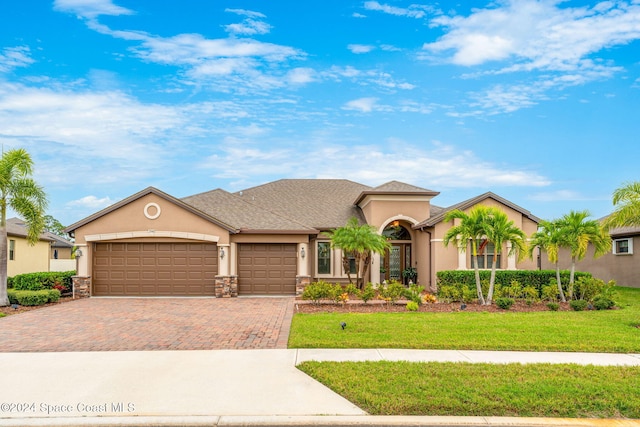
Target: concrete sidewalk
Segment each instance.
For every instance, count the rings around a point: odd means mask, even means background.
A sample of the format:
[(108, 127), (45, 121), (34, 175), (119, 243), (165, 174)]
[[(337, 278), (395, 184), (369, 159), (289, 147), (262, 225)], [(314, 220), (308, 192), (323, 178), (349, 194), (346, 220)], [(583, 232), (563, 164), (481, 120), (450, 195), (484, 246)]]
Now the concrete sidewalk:
[(286, 350), (212, 350), (190, 351), (110, 352), (28, 353), (0, 353), (0, 364), (3, 368), (3, 386), (0, 390), (0, 426), (68, 426), (91, 425), (128, 426), (303, 425), (457, 425), (526, 426), (553, 425), (576, 426), (640, 426), (638, 420), (564, 420), (485, 417), (377, 417), (371, 416), (295, 368), (296, 364), (309, 360), (394, 360), (510, 363), (573, 363), (603, 365), (640, 365), (640, 355), (577, 353), (550, 353), (365, 349), (343, 350), (290, 349)]

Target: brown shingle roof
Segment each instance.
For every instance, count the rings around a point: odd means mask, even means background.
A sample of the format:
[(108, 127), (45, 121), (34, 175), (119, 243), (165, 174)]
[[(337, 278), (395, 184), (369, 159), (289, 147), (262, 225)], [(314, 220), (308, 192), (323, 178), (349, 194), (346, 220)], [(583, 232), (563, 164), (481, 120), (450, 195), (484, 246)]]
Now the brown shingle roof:
[(382, 194), (387, 195), (391, 194), (396, 195), (410, 195), (414, 196), (418, 195), (431, 196), (435, 196), (439, 194), (439, 192), (418, 187), (397, 181), (390, 181), (380, 186), (362, 191), (355, 200), (354, 204), (358, 204), (368, 195), (380, 195)]
[(519, 212), (526, 217), (537, 223), (541, 220), (533, 215), (527, 210), (491, 192), (487, 192), (476, 197), (464, 201), (441, 210), (438, 214), (412, 227), (416, 229), (431, 227), (442, 221), (448, 212), (458, 209), (463, 210), (473, 206), (489, 198), (494, 200)]
[[(26, 238), (27, 236), (27, 227), (23, 219), (16, 218), (10, 218), (6, 220), (6, 225), (7, 235)], [(39, 240), (49, 241), (53, 241), (54, 239), (46, 234), (48, 233), (43, 233), (39, 235)]]
[(248, 202), (246, 198), (233, 194), (221, 189), (218, 189), (183, 198), (182, 201), (206, 213), (211, 216), (231, 225), (238, 230), (254, 230), (295, 231), (311, 233), (318, 232), (312, 228), (252, 203)]
[(354, 205), (353, 200), (362, 192), (371, 188), (349, 180), (333, 179), (283, 179), (234, 193), (248, 203), (318, 230), (327, 230), (345, 225), (350, 218), (354, 216), (364, 223), (363, 216), (359, 208)]

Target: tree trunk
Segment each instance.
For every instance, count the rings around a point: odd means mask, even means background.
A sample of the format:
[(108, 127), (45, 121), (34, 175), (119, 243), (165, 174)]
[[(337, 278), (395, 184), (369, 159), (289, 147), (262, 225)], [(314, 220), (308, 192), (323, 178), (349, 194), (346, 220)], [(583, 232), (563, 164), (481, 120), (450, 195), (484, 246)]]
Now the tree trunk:
[(364, 268), (362, 274), (362, 279), (361, 283), (358, 284), (359, 289), (364, 289), (364, 286), (365, 280), (369, 272), (371, 263), (371, 253), (367, 252), (364, 258)]
[(353, 281), (351, 277), (350, 270), (350, 262), (349, 257), (345, 255), (342, 259), (343, 269), (344, 272), (346, 273), (350, 284), (353, 284)]
[(490, 278), (490, 283), (487, 298), (485, 304), (486, 305), (491, 305), (492, 300), (493, 296), (495, 283), (496, 267), (496, 261), (497, 261), (494, 256), (494, 261), (492, 267)]
[(8, 262), (7, 251), (7, 236), (6, 223), (3, 223), (0, 227), (0, 306), (9, 306), (9, 301), (7, 291), (7, 280), (8, 272), (7, 266)]
[(569, 287), (568, 291), (569, 295), (569, 299), (572, 300), (573, 298), (573, 288), (574, 284), (575, 270), (576, 258), (572, 256), (572, 260), (570, 274)]
[(559, 292), (560, 297), (562, 302), (566, 302), (566, 299), (562, 288), (560, 272), (559, 265), (557, 261), (556, 263), (556, 272), (557, 284)]
[[(474, 264), (475, 278), (477, 291), (478, 299), (481, 305), (485, 305), (485, 300), (483, 295), (481, 282), (480, 280), (478, 263), (477, 259), (477, 255), (475, 255), (474, 258)], [(475, 253), (475, 249), (474, 247), (474, 251)]]

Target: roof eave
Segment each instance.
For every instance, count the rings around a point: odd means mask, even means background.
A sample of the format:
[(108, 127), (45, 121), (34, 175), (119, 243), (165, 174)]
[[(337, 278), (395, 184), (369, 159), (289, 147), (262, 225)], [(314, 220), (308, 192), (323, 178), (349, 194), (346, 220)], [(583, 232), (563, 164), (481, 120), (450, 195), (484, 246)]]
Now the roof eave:
[(358, 206), (362, 200), (368, 196), (373, 195), (382, 195), (405, 196), (427, 196), (434, 197), (440, 194), (440, 192), (431, 191), (415, 192), (410, 191), (390, 192), (370, 190), (366, 190), (361, 193), (355, 201), (354, 205)]

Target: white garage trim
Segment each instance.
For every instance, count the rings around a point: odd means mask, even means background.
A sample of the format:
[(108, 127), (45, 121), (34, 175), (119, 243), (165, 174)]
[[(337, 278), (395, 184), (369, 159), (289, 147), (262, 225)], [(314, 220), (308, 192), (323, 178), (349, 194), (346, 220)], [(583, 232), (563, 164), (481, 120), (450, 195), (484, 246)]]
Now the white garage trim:
[(85, 237), (86, 242), (92, 242), (108, 240), (114, 240), (138, 238), (151, 237), (156, 237), (184, 239), (203, 241), (213, 242), (217, 243), (220, 239), (219, 236), (197, 233), (173, 231), (149, 230), (141, 231), (121, 232), (101, 234), (87, 235)]

